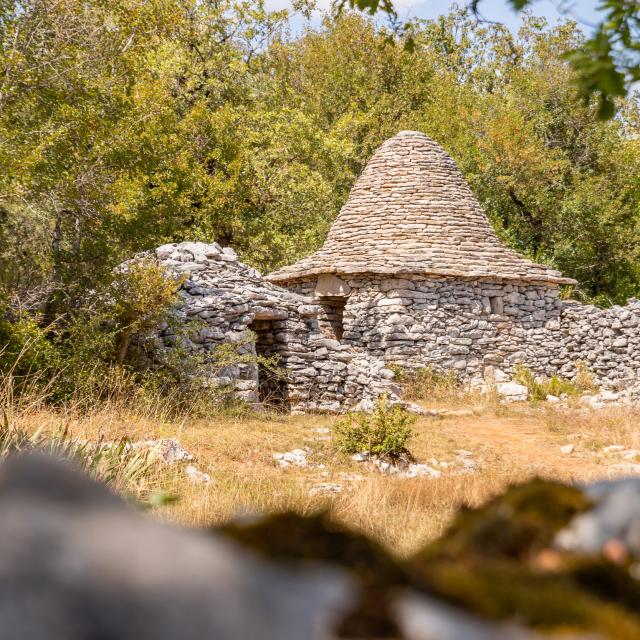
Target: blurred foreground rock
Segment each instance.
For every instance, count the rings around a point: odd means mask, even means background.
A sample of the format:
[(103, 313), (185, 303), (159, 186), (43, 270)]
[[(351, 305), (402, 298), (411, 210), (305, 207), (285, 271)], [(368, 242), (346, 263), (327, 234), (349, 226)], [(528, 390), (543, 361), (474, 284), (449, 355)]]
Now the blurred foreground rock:
[(0, 469), (0, 634), (1, 640), (177, 640), (202, 640), (320, 638), (320, 630), (328, 628), (353, 597), (347, 576), (329, 568), (309, 567), (294, 573), (259, 560), (218, 535), (177, 528), (140, 515), (103, 487), (92, 482), (59, 462), (35, 456), (6, 461)]
[(537, 479), (512, 488), (478, 509), (462, 509), (444, 535), (405, 561), (396, 560), (374, 541), (341, 527), (324, 513), (306, 517), (285, 513), (229, 523), (216, 530), (196, 531), (158, 522), (133, 510), (107, 489), (74, 472), (67, 464), (39, 456), (8, 459), (0, 469), (0, 640), (210, 640), (329, 640), (333, 638), (427, 640), (635, 639), (640, 637), (640, 479), (599, 483), (582, 488)]

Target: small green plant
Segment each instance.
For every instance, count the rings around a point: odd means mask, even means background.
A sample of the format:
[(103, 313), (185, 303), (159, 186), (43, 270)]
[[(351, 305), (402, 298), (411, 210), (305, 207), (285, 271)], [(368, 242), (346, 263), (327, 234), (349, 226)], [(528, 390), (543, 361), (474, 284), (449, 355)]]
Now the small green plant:
[(357, 413), (349, 414), (335, 425), (333, 431), (335, 446), (341, 451), (348, 454), (360, 453), (395, 458), (408, 453), (406, 445), (408, 441), (413, 435), (412, 426), (417, 419), (399, 406), (391, 406), (386, 396), (382, 396), (376, 403), (373, 414)]
[(594, 390), (595, 386), (592, 374), (583, 362), (576, 363), (577, 373), (573, 381), (571, 381), (559, 376), (553, 376), (549, 379), (543, 378), (537, 378), (531, 370), (524, 365), (520, 364), (516, 365), (514, 375), (514, 379), (528, 388), (532, 400), (545, 400), (548, 395), (550, 395), (558, 397), (565, 394), (570, 397), (578, 396), (585, 392)]

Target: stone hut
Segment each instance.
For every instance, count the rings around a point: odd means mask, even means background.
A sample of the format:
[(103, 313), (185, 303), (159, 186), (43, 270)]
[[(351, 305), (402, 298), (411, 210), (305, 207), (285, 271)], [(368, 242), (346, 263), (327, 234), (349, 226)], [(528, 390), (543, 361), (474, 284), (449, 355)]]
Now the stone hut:
[[(380, 147), (359, 177), (320, 250), (295, 264), (280, 269), (266, 277), (239, 262), (233, 250), (215, 244), (189, 243), (166, 245), (156, 251), (157, 260), (170, 271), (188, 276), (183, 288), (182, 318), (195, 318), (205, 325), (189, 341), (188, 348), (212, 355), (221, 343), (237, 344), (240, 352), (260, 356), (277, 356), (287, 375), (283, 382), (269, 381), (256, 363), (239, 363), (220, 371), (210, 368), (213, 381), (231, 383), (240, 397), (254, 403), (273, 396), (293, 411), (340, 411), (368, 404), (380, 393), (394, 393), (392, 364), (412, 368), (431, 366), (443, 370), (455, 370), (460, 380), (478, 384), (500, 370), (504, 379), (510, 377), (521, 363), (539, 375), (573, 377), (581, 360), (593, 372), (596, 382), (607, 388), (640, 391), (640, 302), (631, 299), (626, 306), (602, 309), (561, 299), (559, 287), (576, 283), (554, 269), (529, 261), (502, 244), (452, 158), (435, 142), (420, 132), (402, 131)], [(162, 336), (168, 345), (174, 338), (167, 327)], [(241, 344), (249, 329), (256, 341)]]
[(627, 306), (607, 310), (560, 300), (560, 286), (577, 284), (552, 268), (529, 261), (501, 243), (455, 162), (438, 144), (420, 132), (403, 131), (384, 143), (375, 153), (354, 186), (320, 250), (297, 263), (280, 269), (266, 277), (270, 282), (315, 299), (325, 312), (319, 320), (326, 334), (385, 362), (413, 368), (428, 366), (456, 370), (462, 380), (479, 381), (497, 367), (510, 376), (519, 363), (539, 374), (573, 376), (581, 359), (594, 373), (598, 382), (608, 387), (640, 387), (640, 304), (632, 299)]

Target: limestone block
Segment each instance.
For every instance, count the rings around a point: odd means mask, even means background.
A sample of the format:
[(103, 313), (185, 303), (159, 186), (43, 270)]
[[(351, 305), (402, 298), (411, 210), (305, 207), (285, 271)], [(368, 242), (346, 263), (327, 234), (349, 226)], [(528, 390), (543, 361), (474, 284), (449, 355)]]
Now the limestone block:
[(347, 297), (351, 292), (351, 287), (343, 280), (332, 274), (320, 274), (318, 278), (315, 293), (319, 297)]

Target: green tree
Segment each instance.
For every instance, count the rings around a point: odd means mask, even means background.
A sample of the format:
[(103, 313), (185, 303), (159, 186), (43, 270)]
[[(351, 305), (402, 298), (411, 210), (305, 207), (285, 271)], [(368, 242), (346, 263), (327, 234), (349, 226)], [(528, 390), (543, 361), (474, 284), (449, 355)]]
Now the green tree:
[[(589, 101), (593, 95), (597, 97), (599, 118), (610, 119), (616, 114), (615, 98), (628, 96), (632, 84), (640, 79), (640, 9), (637, 0), (604, 0), (597, 8), (603, 15), (592, 36), (564, 54), (576, 72), (575, 80), (585, 100)], [(340, 12), (346, 7), (374, 14), (378, 12), (386, 13), (397, 32), (409, 34), (406, 40), (407, 48), (412, 48), (414, 43), (410, 24), (400, 24), (392, 0), (339, 0), (337, 5)], [(519, 11), (535, 6), (535, 0), (506, 0), (506, 4)], [(470, 0), (468, 5), (476, 16), (481, 19), (482, 0)]]

